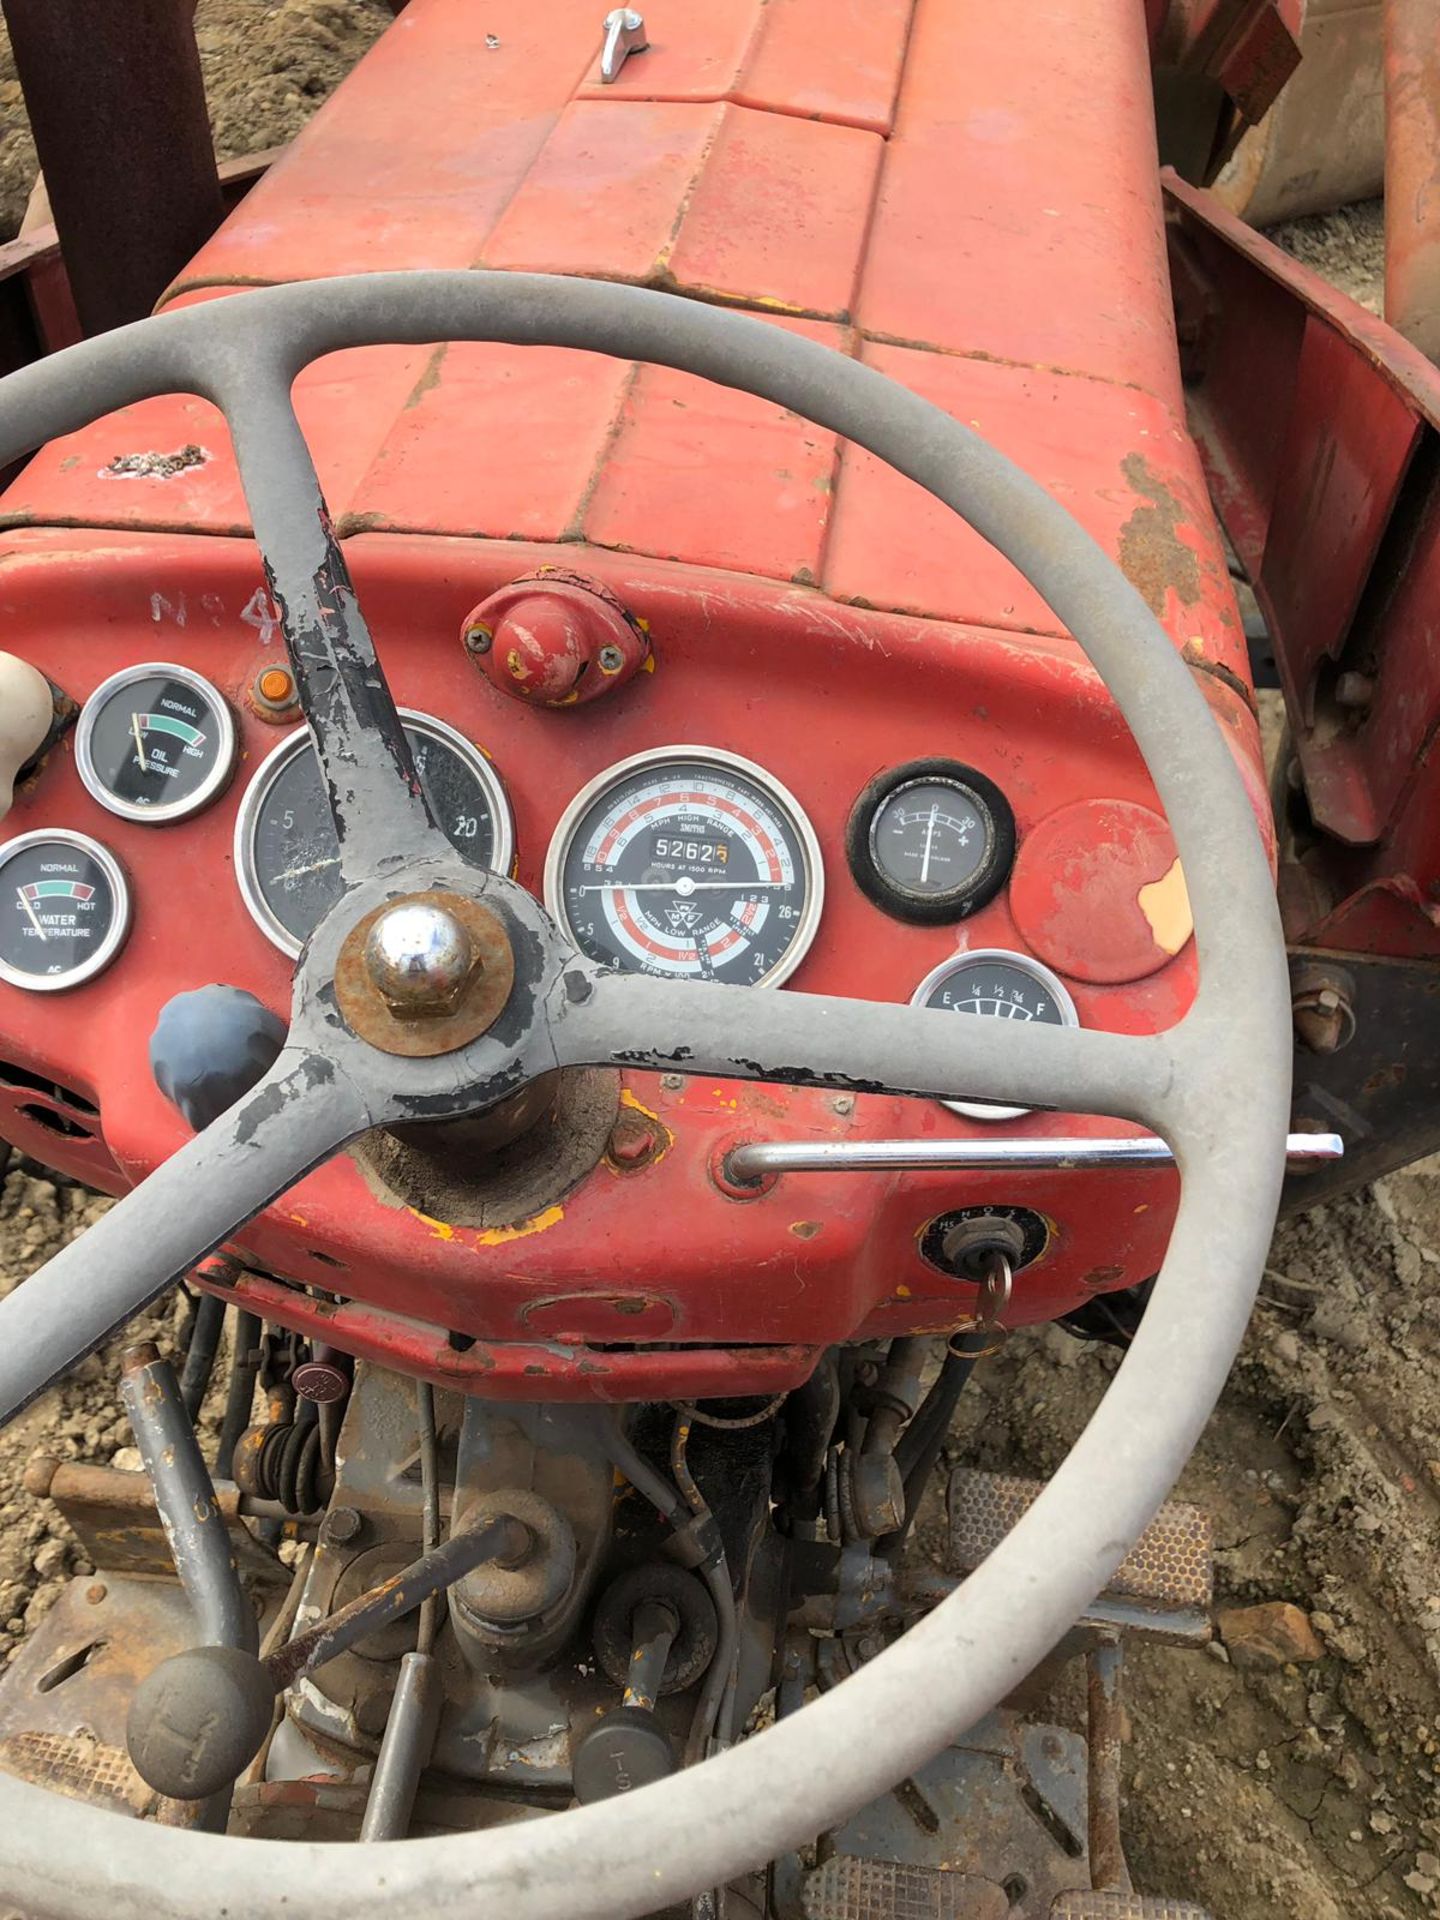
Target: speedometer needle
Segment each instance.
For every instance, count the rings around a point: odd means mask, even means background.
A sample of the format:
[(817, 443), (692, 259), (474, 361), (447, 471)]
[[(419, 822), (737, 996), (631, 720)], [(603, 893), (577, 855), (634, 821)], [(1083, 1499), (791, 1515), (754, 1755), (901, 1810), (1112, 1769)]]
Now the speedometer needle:
[(18, 895), (22, 907), (29, 918), (34, 929), (43, 942), (48, 942), (48, 937), (31, 903), (21, 890)]
[(142, 734), (139, 714), (132, 712), (132, 730), (136, 743), (139, 765), (142, 772), (148, 773), (148, 766)]

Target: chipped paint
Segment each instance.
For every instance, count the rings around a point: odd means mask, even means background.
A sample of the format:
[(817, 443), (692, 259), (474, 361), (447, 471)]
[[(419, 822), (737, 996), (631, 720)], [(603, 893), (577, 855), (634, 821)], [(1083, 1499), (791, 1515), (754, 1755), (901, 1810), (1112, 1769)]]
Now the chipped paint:
[(410, 1206), (405, 1209), (430, 1230), (433, 1236), (446, 1242), (455, 1239), (455, 1228), (447, 1223), (427, 1215), (417, 1208)]
[(1122, 461), (1122, 470), (1131, 488), (1150, 504), (1137, 506), (1119, 532), (1118, 551), (1120, 566), (1158, 618), (1164, 615), (1168, 593), (1173, 592), (1184, 606), (1194, 606), (1202, 597), (1198, 551), (1180, 538), (1177, 529), (1193, 518), (1163, 479), (1154, 473), (1141, 453), (1132, 453)]
[(1178, 857), (1161, 878), (1140, 888), (1137, 894), (1137, 902), (1159, 947), (1172, 956), (1180, 951), (1193, 934), (1193, 918), (1182, 868)]
[(622, 1088), (620, 1095), (620, 1106), (637, 1112), (660, 1125), (658, 1113), (642, 1103), (630, 1088)]
[(548, 1230), (561, 1222), (564, 1217), (564, 1207), (556, 1204), (516, 1226), (483, 1230), (476, 1235), (476, 1245), (489, 1247), (500, 1245)]

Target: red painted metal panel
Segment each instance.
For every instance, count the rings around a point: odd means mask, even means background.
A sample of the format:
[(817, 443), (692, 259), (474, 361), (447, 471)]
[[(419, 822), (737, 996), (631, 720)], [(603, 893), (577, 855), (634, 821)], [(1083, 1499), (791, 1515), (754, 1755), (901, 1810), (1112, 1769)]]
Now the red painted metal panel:
[[(1164, 407), (1144, 393), (1042, 371), (880, 345), (866, 345), (864, 358), (972, 426), (1051, 489), (1120, 562), (1191, 658), (1249, 679), (1244, 642), (1223, 555), (1191, 442)], [(1037, 633), (1061, 633), (1059, 621), (1006, 560), (938, 503), (860, 450), (846, 446), (823, 579), (834, 596)]]
[(735, 95), (743, 104), (888, 132), (892, 125), (915, 0), (769, 0), (763, 15), (763, 31)]
[(580, 100), (568, 109), (484, 249), (483, 264), (515, 270), (550, 271), (641, 281), (832, 317), (848, 313), (859, 271), (882, 142), (859, 130), (728, 106)]
[[(833, 495), (838, 451), (837, 437), (772, 404), (662, 367), (638, 368), (626, 400), (619, 432), (582, 517), (585, 537), (598, 545), (664, 557), (682, 555), (692, 563), (813, 584), (818, 577)], [(814, 322), (775, 322), (845, 352), (848, 340), (841, 329)]]
[(894, 137), (888, 148), (858, 313), (862, 330), (900, 341), (1080, 373), (1140, 388), (1179, 408), (1180, 397), (1159, 202), (1149, 60), (1142, 9), (1108, 0), (1037, 0), (1001, 10), (943, 0), (918, 0)]

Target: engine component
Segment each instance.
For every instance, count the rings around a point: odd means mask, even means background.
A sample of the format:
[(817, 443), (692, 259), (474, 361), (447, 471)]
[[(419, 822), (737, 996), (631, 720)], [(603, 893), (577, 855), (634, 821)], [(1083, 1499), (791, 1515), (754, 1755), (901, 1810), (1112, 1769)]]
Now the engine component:
[(9, 902), (0, 912), (0, 979), (33, 991), (57, 991), (74, 987), (94, 977), (113, 962), (130, 931), (131, 905), (128, 883), (118, 860), (98, 842), (82, 834), (61, 828), (23, 834), (0, 848), (0, 900)]
[[(942, 962), (920, 982), (911, 997), (911, 1004), (985, 1017), (1076, 1027), (1081, 1024), (1072, 997), (1058, 977), (1031, 957), (1004, 949), (983, 949), (960, 953)], [(954, 1100), (941, 1103), (953, 1111), (973, 1119), (997, 1121), (1022, 1117), (1029, 1109), (978, 1100)]]
[(0, 821), (6, 817), (12, 804), (14, 783), (19, 771), (42, 749), (54, 720), (54, 696), (49, 682), (34, 666), (12, 654), (0, 652)]
[(229, 709), (217, 689), (198, 673), (172, 663), (149, 663), (124, 669), (101, 683), (82, 707), (75, 733), (76, 768), (86, 789), (106, 809), (124, 818), (154, 823), (174, 821), (199, 811), (219, 796), (231, 778), (236, 758), (236, 731)]
[[(293, 957), (341, 893), (340, 851), (310, 733), (300, 729), (279, 744), (260, 765), (245, 794), (236, 820), (234, 854), (237, 881), (252, 917), (276, 946)], [(503, 786), (484, 754), (453, 727), (431, 716), (401, 708), (404, 729), (430, 810), (453, 846), (471, 865), (509, 872), (514, 850), (513, 818)]]
[(198, 1646), (162, 1662), (135, 1690), (127, 1727), (127, 1744), (136, 1769), (155, 1790), (177, 1799), (204, 1799), (230, 1785), (259, 1750), (270, 1726), (275, 1695), (303, 1673), (317, 1669), (390, 1621), (402, 1618), (492, 1555), (512, 1556), (524, 1552), (528, 1532), (514, 1516), (500, 1514), (486, 1526), (461, 1533), (285, 1643), (263, 1660), (234, 1647)]
[(402, 1655), (397, 1683), (372, 1777), (360, 1834), (361, 1841), (403, 1838), (407, 1831), (420, 1776), (431, 1752), (443, 1699), (440, 1671), (432, 1654), (416, 1651)]
[(480, 603), (467, 617), (462, 630), (463, 644), (480, 669), (498, 690), (532, 705), (558, 709), (593, 701), (623, 686), (651, 658), (648, 631), (608, 587), (581, 574), (558, 568), (547, 568), (509, 584)]
[(709, 1593), (695, 1574), (669, 1562), (656, 1560), (627, 1570), (607, 1587), (596, 1608), (592, 1631), (596, 1657), (609, 1678), (622, 1688), (635, 1688), (634, 1655), (647, 1608), (665, 1607), (676, 1622), (663, 1659), (649, 1689), (652, 1696), (681, 1691), (699, 1681), (715, 1656), (718, 1628), (716, 1611)]
[(816, 833), (795, 798), (762, 768), (733, 754), (698, 746), (675, 746), (622, 760), (582, 788), (559, 822), (546, 860), (546, 904), (578, 946), (593, 960), (620, 970), (751, 985), (777, 985), (793, 973), (815, 937), (823, 901), (823, 865)]
[(939, 924), (964, 919), (988, 903), (1004, 884), (1014, 859), (1016, 840), (1015, 817), (1002, 791), (986, 776), (956, 760), (937, 758), (911, 761), (881, 773), (864, 788), (852, 811), (846, 834), (847, 857), (857, 885), (877, 906), (897, 919), (920, 924)]
[(213, 984), (171, 997), (162, 1009), (148, 1046), (151, 1071), (158, 1089), (197, 1131), (208, 1125), (260, 1081), (283, 1049), (286, 1023), (250, 993), (228, 985)]
[(328, 1461), (316, 1403), (307, 1400), (296, 1417), (272, 1420), (267, 1424), (252, 1426), (240, 1436), (234, 1451), (232, 1469), (236, 1485), (244, 1492), (277, 1502), (291, 1515), (315, 1514), (328, 1502), (333, 1486), (333, 1462)]
[(492, 1633), (538, 1621), (564, 1602), (573, 1588), (576, 1566), (576, 1541), (568, 1520), (551, 1503), (529, 1489), (513, 1488), (487, 1495), (466, 1509), (466, 1525), (479, 1528), (508, 1513), (524, 1524), (527, 1537), (507, 1553), (497, 1553), (455, 1585), (451, 1595), (452, 1613), (461, 1616), (478, 1633)]
[(457, 1453), (451, 1526), (473, 1528), (499, 1512), (511, 1512), (526, 1524), (529, 1540), (524, 1555), (496, 1559), (450, 1590), (450, 1621), (467, 1661), (482, 1673), (537, 1671), (559, 1653), (575, 1631), (589, 1599), (612, 1524), (615, 1484), (607, 1438), (616, 1415), (609, 1409), (522, 1404), (506, 1406), (474, 1398), (466, 1400)]

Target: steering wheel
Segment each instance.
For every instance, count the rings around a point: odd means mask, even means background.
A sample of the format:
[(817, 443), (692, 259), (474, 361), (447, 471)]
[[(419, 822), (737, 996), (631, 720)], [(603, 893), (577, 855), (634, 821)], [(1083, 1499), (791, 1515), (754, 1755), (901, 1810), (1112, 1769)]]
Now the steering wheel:
[[(1283, 1179), (1291, 1058), (1288, 974), (1270, 874), (1244, 784), (1188, 668), (1115, 563), (1040, 486), (955, 419), (858, 361), (739, 312), (624, 285), (519, 274), (434, 272), (337, 279), (250, 292), (139, 323), (74, 347), (0, 383), (0, 466), (114, 408), (170, 391), (203, 394), (224, 412), (340, 840), (344, 891), (298, 962), (289, 1039), (267, 1077), (0, 1305), (0, 1419), (2, 1423), (312, 1168), (369, 1128), (478, 1114), (558, 1066), (610, 1065), (1120, 1115), (1147, 1125), (1172, 1144), (1183, 1180), (1176, 1224), (1147, 1315), (1100, 1409), (1032, 1509), (960, 1589), (845, 1684), (726, 1754), (634, 1793), (540, 1820), (468, 1835), (353, 1847), (233, 1839), (130, 1821), (0, 1775), (0, 1876), (6, 1897), (38, 1920), (291, 1920), (298, 1900), (323, 1920), (448, 1920), (490, 1911), (512, 1920), (624, 1920), (730, 1879), (810, 1840), (922, 1765), (994, 1706), (1046, 1654), (1105, 1584), (1177, 1478), (1244, 1335)], [(462, 863), (431, 819), (289, 398), (295, 375), (317, 357), (347, 347), (454, 340), (569, 347), (667, 365), (770, 400), (857, 442), (957, 511), (1014, 563), (1078, 639), (1129, 723), (1171, 823), (1188, 885), (1200, 962), (1200, 988), (1182, 1023), (1149, 1036), (951, 1018), (933, 1010), (601, 972), (577, 953), (523, 887)], [(422, 987), (452, 989), (445, 939), (459, 921), (482, 962), (442, 1020), (410, 1018), (400, 974), (417, 961)]]

